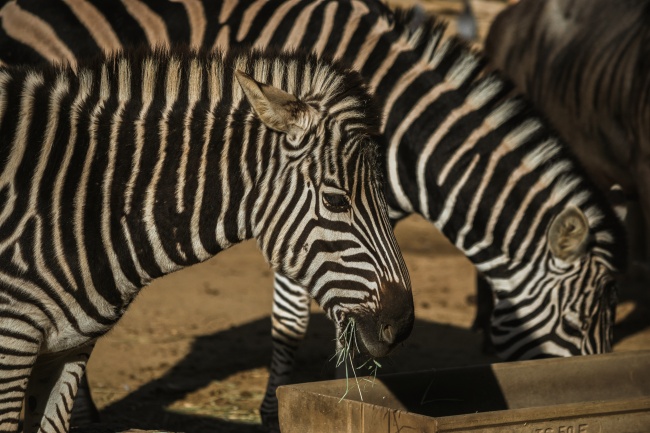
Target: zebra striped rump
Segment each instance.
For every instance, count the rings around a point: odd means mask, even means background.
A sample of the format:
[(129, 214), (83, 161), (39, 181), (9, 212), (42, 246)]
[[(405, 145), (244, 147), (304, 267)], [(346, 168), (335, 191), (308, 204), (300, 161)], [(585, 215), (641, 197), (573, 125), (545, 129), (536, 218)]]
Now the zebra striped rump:
[(95, 340), (113, 326), (142, 287), (158, 277), (209, 258), (243, 239), (256, 238), (266, 260), (278, 271), (306, 287), (340, 328), (354, 321), (360, 350), (377, 357), (386, 354), (409, 334), (414, 319), (409, 277), (393, 236), (376, 170), (377, 113), (358, 76), (313, 56), (232, 51), (229, 55), (175, 49), (150, 51), (140, 49), (77, 65), (75, 70), (65, 66), (23, 67), (0, 70), (0, 200), (0, 252), (4, 257), (0, 277), (0, 431), (15, 431), (23, 398), (27, 391), (26, 430), (67, 431), (71, 403)]

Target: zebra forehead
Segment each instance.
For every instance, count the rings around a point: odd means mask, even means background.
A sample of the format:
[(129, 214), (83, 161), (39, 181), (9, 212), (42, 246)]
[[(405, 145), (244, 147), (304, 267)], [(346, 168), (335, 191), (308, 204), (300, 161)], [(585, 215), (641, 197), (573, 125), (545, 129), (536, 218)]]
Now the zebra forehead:
[(314, 161), (314, 168), (312, 175), (333, 186), (339, 187), (349, 191), (366, 186), (379, 187), (382, 172), (378, 156), (378, 146), (374, 141), (364, 138), (343, 141), (344, 147), (327, 143), (322, 146), (322, 151), (318, 152)]

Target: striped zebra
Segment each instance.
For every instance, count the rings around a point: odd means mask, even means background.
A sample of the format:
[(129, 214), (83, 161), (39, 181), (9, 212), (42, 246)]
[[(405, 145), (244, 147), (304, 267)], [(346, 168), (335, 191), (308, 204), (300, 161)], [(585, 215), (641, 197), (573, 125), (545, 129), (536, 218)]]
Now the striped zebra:
[[(443, 42), (444, 25), (430, 18), (412, 25), (422, 15), (405, 12), (392, 13), (380, 2), (371, 0), (169, 1), (125, 0), (108, 4), (83, 0), (10, 2), (1, 11), (0, 57), (7, 64), (58, 59), (72, 63), (101, 49), (109, 51), (144, 41), (151, 45), (181, 42), (208, 48), (249, 44), (258, 47), (306, 48), (318, 54), (327, 53), (359, 70), (382, 105), (384, 186), (391, 216), (395, 221), (414, 212), (425, 216), (471, 260), (490, 285), (495, 304), (490, 335), (498, 354), (507, 359), (516, 359), (596, 353), (610, 350), (615, 277), (625, 261), (622, 228), (600, 192), (585, 178), (563, 146), (521, 97), (511, 96), (511, 85), (485, 69), (485, 59), (454, 39)], [(265, 421), (276, 411), (275, 387), (288, 380), (297, 346), (304, 336), (309, 318), (309, 296), (305, 289), (277, 275), (272, 318), (274, 351), (269, 382), (261, 413)]]
[(626, 196), (639, 203), (642, 215), (640, 227), (630, 226), (629, 240), (640, 243), (632, 248), (632, 256), (646, 273), (646, 279), (650, 274), (650, 109), (650, 2), (646, 0), (615, 2), (607, 0), (575, 0), (570, 2), (559, 0), (523, 0), (518, 4), (506, 9), (495, 19), (487, 39), (486, 50), (493, 64), (511, 78), (517, 86), (541, 110), (570, 146), (594, 181), (602, 190), (607, 191), (614, 185), (620, 185)]
[(376, 169), (378, 114), (358, 75), (311, 55), (270, 55), (251, 51), (227, 54), (139, 49), (69, 67), (21, 67), (0, 69), (1, 198), (4, 204), (0, 213), (1, 252), (4, 256), (0, 276), (0, 431), (17, 431), (21, 409), (25, 401), (25, 431), (67, 432), (72, 402), (95, 341), (113, 327), (142, 287), (156, 278), (207, 259), (244, 239), (255, 238), (266, 260), (276, 271), (311, 290), (310, 295), (321, 305), (339, 329), (345, 328), (359, 352), (382, 357), (409, 334), (413, 323), (413, 305), (409, 277), (390, 225)]

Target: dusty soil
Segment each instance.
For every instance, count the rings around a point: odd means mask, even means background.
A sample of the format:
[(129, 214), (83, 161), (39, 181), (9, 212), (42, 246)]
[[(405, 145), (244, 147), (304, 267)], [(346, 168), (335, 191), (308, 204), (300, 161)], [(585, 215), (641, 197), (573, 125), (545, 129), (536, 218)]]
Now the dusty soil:
[[(89, 364), (89, 376), (94, 398), (100, 408), (103, 421), (124, 427), (193, 432), (260, 432), (258, 407), (264, 392), (271, 349), (269, 336), (272, 275), (253, 242), (245, 242), (200, 265), (165, 277), (144, 290), (116, 328), (99, 342)], [(413, 216), (398, 225), (397, 236), (412, 277), (417, 321), (411, 337), (394, 355), (382, 362), (383, 373), (486, 363), (498, 360), (481, 352), (482, 336), (469, 329), (475, 312), (473, 267), (433, 226), (419, 217)], [(293, 380), (300, 382), (333, 378), (333, 327), (315, 306), (308, 337), (299, 352), (298, 367)], [(615, 351), (650, 349), (650, 301), (640, 288), (623, 287), (619, 312)]]
[[(100, 408), (103, 422), (124, 427), (193, 432), (260, 432), (258, 407), (264, 392), (271, 349), (269, 333), (272, 292), (272, 274), (252, 241), (234, 247), (208, 262), (161, 279), (144, 290), (115, 329), (98, 343), (89, 365), (89, 376), (94, 398)], [(412, 277), (417, 321), (411, 338), (392, 356), (383, 362), (382, 373), (493, 362), (497, 360), (481, 352), (482, 336), (470, 330), (475, 310), (473, 267), (432, 225), (414, 215), (397, 226), (397, 236)], [(650, 349), (649, 293), (642, 287), (623, 286), (619, 310), (615, 351)], [(316, 306), (307, 339), (299, 353), (298, 368), (294, 378), (296, 382), (328, 379), (333, 377), (333, 327)], [(479, 31), (484, 37), (491, 19), (506, 3), (499, 1), (473, 1), (479, 21)], [(425, 7), (452, 18), (461, 8), (460, 0), (421, 3)], [(410, 4), (408, 0), (400, 0), (399, 4)]]

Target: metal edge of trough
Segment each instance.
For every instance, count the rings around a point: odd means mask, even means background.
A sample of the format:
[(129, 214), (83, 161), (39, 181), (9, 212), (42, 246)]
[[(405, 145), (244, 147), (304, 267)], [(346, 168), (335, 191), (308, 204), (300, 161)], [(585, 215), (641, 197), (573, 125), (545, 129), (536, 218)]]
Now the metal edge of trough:
[[(646, 433), (650, 431), (650, 350), (568, 358), (559, 358), (427, 371), (389, 375), (379, 378), (371, 389), (364, 390), (365, 402), (361, 402), (353, 380), (350, 385), (351, 391), (342, 399), (346, 386), (345, 379), (285, 386), (278, 389), (280, 426), (283, 433), (326, 433), (338, 432), (361, 433), (378, 433), (402, 431), (429, 433), (455, 432), (512, 433)], [(448, 376), (455, 378), (467, 376), (471, 382), (478, 371), (491, 373), (498, 387), (509, 389), (503, 399), (507, 409), (439, 416), (431, 416), (410, 412), (386, 383), (409, 382), (409, 386), (425, 381), (433, 374), (440, 378)], [(546, 393), (553, 389), (544, 382), (549, 375), (558, 377), (557, 381), (565, 385), (569, 399), (554, 394), (542, 405), (534, 396), (530, 398), (518, 388), (532, 383)], [(517, 407), (518, 401), (508, 401), (509, 392), (530, 405)], [(593, 381), (588, 380), (591, 370), (600, 376)], [(610, 377), (622, 385), (608, 384)], [(556, 399), (560, 400), (560, 404), (554, 404)], [(479, 381), (474, 387), (482, 386)]]

